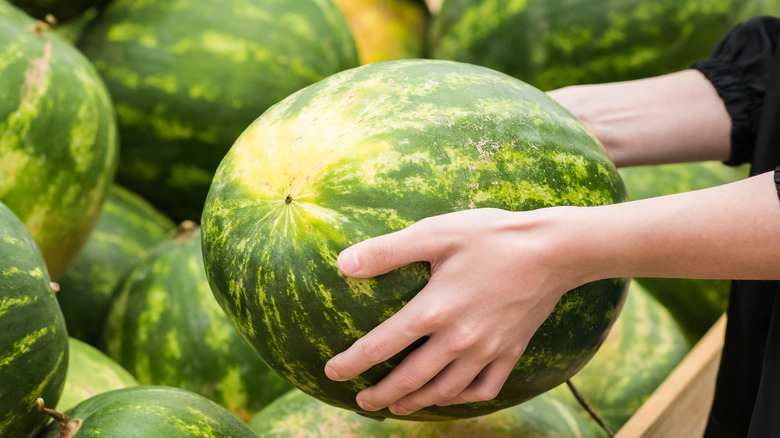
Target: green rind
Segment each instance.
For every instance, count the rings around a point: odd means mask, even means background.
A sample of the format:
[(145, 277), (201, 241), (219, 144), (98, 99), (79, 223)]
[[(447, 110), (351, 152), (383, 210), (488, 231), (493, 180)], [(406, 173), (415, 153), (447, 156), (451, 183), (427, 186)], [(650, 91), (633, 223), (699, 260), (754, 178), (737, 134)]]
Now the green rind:
[(140, 385), (138, 381), (126, 370), (99, 350), (94, 347), (79, 340), (71, 337), (69, 341), (69, 360), (68, 370), (62, 395), (56, 406), (58, 411), (63, 412), (70, 409), (85, 400), (95, 395), (113, 390)]
[[(690, 341), (694, 342), (706, 333), (709, 329), (726, 310), (730, 291), (730, 281), (725, 280), (647, 278), (637, 278), (636, 281), (643, 286), (669, 310), (686, 334)], [(720, 162), (713, 161), (701, 163), (685, 163), (623, 168), (619, 169), (630, 199), (642, 199), (707, 188), (736, 181), (746, 176), (744, 169), (728, 167)]]
[[(197, 437), (208, 438), (257, 438), (247, 425), (222, 407), (195, 393), (175, 388), (156, 386), (140, 386), (110, 391), (97, 395), (86, 400), (66, 412), (72, 420), (81, 419), (81, 424), (74, 438), (87, 437), (144, 437), (187, 438)], [(39, 438), (57, 438), (57, 425), (52, 423), (45, 428)]]
[(432, 58), (454, 60), (487, 66), (512, 75), (544, 90), (575, 84), (609, 82), (642, 78), (686, 69), (694, 62), (706, 59), (714, 46), (724, 34), (739, 22), (757, 14), (780, 15), (780, 1), (734, 0), (605, 0), (593, 1), (571, 0), (446, 0), (432, 23), (430, 45)]
[(42, 397), (54, 404), (59, 400), (64, 383), (68, 362), (68, 339), (64, 319), (54, 296), (46, 266), (39, 250), (32, 237), (19, 220), (6, 206), (0, 203), (0, 434), (3, 438), (34, 437), (46, 420), (36, 411), (36, 398)]
[(118, 152), (116, 119), (108, 92), (94, 68), (84, 56), (70, 44), (51, 31), (35, 29), (35, 22), (15, 7), (3, 1), (0, 5), (0, 138), (0, 198), (24, 223), (35, 239), (46, 261), (52, 279), (58, 279), (85, 243), (96, 221), (115, 174)]
[(268, 368), (235, 329), (214, 298), (209, 287), (203, 265), (199, 230), (190, 231), (174, 240), (157, 245), (136, 266), (118, 287), (107, 318), (105, 352), (132, 374), (143, 384), (178, 387), (198, 393), (220, 404), (245, 421), (292, 386)]
[(60, 280), (60, 291), (57, 298), (66, 320), (69, 335), (93, 345), (98, 345), (113, 292), (121, 280), (151, 247), (168, 240), (175, 227), (174, 223), (141, 197), (116, 184), (111, 190), (100, 214), (98, 222), (84, 247)]
[(104, 79), (116, 104), (122, 145), (118, 182), (143, 196), (175, 220), (199, 220), (204, 200), (217, 165), (234, 140), (256, 116), (289, 94), (330, 74), (358, 65), (354, 40), (343, 15), (329, 0), (232, 0), (157, 2), (138, 0), (116, 0), (107, 6), (82, 35), (79, 46), (94, 63)]
[[(644, 403), (688, 353), (691, 345), (669, 311), (634, 280), (630, 286), (626, 301), (620, 315), (605, 341), (591, 361), (571, 379), (576, 388), (609, 428), (614, 431), (619, 430)], [(572, 398), (573, 408), (579, 406)]]
[(505, 409), (485, 416), (467, 419), (423, 423), (389, 419), (381, 421), (363, 416), (351, 411), (337, 408), (321, 402), (297, 390), (293, 390), (278, 399), (253, 418), (249, 425), (259, 438), (290, 438), (304, 436), (310, 438), (502, 438), (515, 437), (576, 438), (603, 437), (603, 432), (580, 406), (572, 407), (573, 396), (566, 387), (560, 386), (536, 397), (523, 404)]
[[(377, 63), (340, 73), (297, 93), (270, 109), (244, 132), (222, 162), (211, 187), (203, 215), (203, 251), (212, 290), (230, 318), (269, 366), (307, 393), (334, 405), (360, 411), (353, 398), (358, 390), (380, 380), (403, 355), (376, 366), (350, 382), (332, 382), (323, 375), (324, 363), (408, 302), (428, 279), (429, 268), (417, 263), (372, 279), (360, 280), (342, 277), (334, 264), (338, 253), (352, 243), (400, 229), (428, 216), (481, 206), (524, 211), (554, 205), (600, 205), (624, 200), (623, 184), (602, 146), (582, 124), (543, 93), (511, 77), (480, 67), (441, 61), (407, 60)], [(445, 419), (480, 415), (524, 401), (562, 383), (584, 365), (602, 341), (622, 305), (626, 280), (606, 280), (585, 285), (567, 294), (531, 342), (496, 401), (444, 407), (432, 407), (414, 414), (411, 419)], [(372, 415), (392, 416), (387, 410)]]

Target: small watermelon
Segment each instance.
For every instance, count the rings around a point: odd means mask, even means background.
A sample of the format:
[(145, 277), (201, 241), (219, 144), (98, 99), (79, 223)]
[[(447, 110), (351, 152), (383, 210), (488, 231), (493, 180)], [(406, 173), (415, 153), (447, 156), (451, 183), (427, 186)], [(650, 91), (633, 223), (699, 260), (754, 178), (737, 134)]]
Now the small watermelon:
[[(577, 119), (538, 89), (499, 72), (468, 64), (431, 60), (401, 60), (375, 63), (336, 74), (289, 97), (258, 118), (236, 141), (215, 176), (203, 214), (203, 252), (211, 289), (232, 321), (269, 366), (310, 395), (334, 405), (362, 412), (354, 399), (358, 391), (379, 381), (404, 357), (403, 353), (347, 382), (329, 381), (324, 372), (325, 362), (401, 308), (423, 287), (431, 274), (428, 266), (419, 262), (373, 279), (351, 279), (339, 274), (335, 261), (340, 250), (367, 238), (398, 230), (428, 216), (480, 207), (526, 210), (556, 205), (604, 205), (624, 200), (624, 186), (603, 147)], [(566, 293), (551, 317), (542, 325), (512, 372), (497, 399), (482, 403), (427, 408), (407, 418), (415, 420), (441, 420), (482, 415), (523, 402), (562, 383), (588, 362), (604, 338), (622, 306), (627, 280), (608, 279), (588, 284)], [(369, 415), (392, 416), (387, 409)]]
[(725, 33), (740, 21), (759, 14), (780, 15), (780, 3), (774, 1), (706, 0), (445, 0), (431, 25), (430, 51), (432, 57), (484, 65), (512, 75), (544, 90), (575, 84), (609, 82), (648, 77), (686, 69), (694, 62), (707, 58), (713, 47)]
[(18, 218), (4, 205), (0, 202), (0, 438), (34, 437), (45, 421), (35, 410), (35, 400), (40, 397), (48, 398), (54, 405), (59, 400), (66, 376), (68, 364), (68, 337), (63, 316), (57, 303), (44, 260), (32, 237)]
[[(189, 438), (195, 437), (212, 438), (257, 438), (245, 423), (220, 406), (197, 394), (176, 388), (157, 386), (139, 386), (114, 390), (96, 395), (80, 403), (66, 412), (66, 418), (58, 417), (71, 426), (71, 431), (62, 434), (59, 422), (52, 422), (43, 431), (39, 438), (101, 437), (122, 438), (140, 437)], [(43, 414), (35, 412), (42, 418), (46, 418)]]
[(575, 387), (611, 430), (616, 431), (633, 415), (690, 351), (691, 345), (678, 325), (667, 309), (635, 281), (632, 280), (625, 304), (615, 324), (604, 343), (591, 361), (571, 379)]
[(70, 264), (86, 241), (96, 222), (115, 175), (118, 151), (116, 118), (108, 91), (92, 65), (75, 47), (7, 2), (0, 1), (0, 141), (0, 198), (22, 221), (33, 236), (46, 261), (50, 275), (56, 281)]
[(77, 339), (70, 337), (69, 342), (69, 364), (62, 395), (57, 405), (57, 410), (66, 411), (81, 402), (95, 395), (112, 390), (140, 385), (137, 381), (129, 372), (96, 348)]
[(573, 396), (565, 386), (559, 386), (520, 405), (508, 408), (488, 415), (467, 419), (433, 422), (413, 422), (391, 419), (380, 421), (326, 404), (298, 390), (293, 390), (276, 400), (253, 418), (249, 424), (259, 438), (291, 438), (304, 436), (308, 438), (505, 438), (513, 437), (578, 438), (600, 438), (604, 436), (603, 432), (581, 407), (572, 405)]
[(291, 93), (328, 75), (359, 64), (353, 36), (341, 11), (330, 0), (181, 0), (174, 2), (155, 2), (143, 0), (113, 0), (81, 35), (79, 47), (93, 62), (108, 86), (116, 107), (122, 145), (117, 181), (150, 201), (177, 222), (199, 219), (204, 200), (217, 165), (234, 140), (256, 116)]
[(196, 392), (222, 405), (241, 418), (247, 421), (264, 406), (290, 388), (290, 384), (268, 368), (231, 324), (211, 293), (204, 269), (200, 243), (200, 230), (196, 227), (188, 228), (184, 226), (177, 237), (150, 250), (118, 287), (107, 318), (105, 352), (132, 374), (143, 384), (173, 386)]
[(98, 221), (85, 246), (79, 253), (72, 264), (59, 281), (60, 289), (57, 297), (65, 317), (69, 335), (94, 346), (98, 345), (113, 292), (120, 281), (151, 247), (168, 240), (175, 227), (174, 223), (141, 197), (118, 185), (114, 185), (104, 205)]

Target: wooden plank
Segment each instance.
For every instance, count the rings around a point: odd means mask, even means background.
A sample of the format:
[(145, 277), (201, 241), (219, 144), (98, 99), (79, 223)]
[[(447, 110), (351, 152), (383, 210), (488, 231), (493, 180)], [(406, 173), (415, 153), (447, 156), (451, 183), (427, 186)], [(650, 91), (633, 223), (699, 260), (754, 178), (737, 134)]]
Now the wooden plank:
[(725, 314), (702, 338), (685, 358), (614, 437), (619, 438), (635, 438), (702, 437), (714, 393), (715, 381), (724, 340)]

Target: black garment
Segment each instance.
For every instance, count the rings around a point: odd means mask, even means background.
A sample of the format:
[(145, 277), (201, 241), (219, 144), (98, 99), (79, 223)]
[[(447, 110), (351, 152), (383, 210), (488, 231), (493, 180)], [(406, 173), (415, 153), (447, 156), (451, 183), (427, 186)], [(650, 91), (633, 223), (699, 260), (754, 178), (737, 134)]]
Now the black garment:
[[(777, 281), (734, 281), (732, 287), (727, 316), (727, 324), (724, 349), (717, 378), (715, 395), (705, 434), (705, 438), (780, 437), (780, 296), (780, 288)], [(751, 163), (751, 175), (780, 168), (780, 18), (760, 17), (748, 21), (736, 27), (719, 42), (709, 60), (693, 65), (712, 82), (725, 104), (732, 121), (731, 156), (729, 164)]]

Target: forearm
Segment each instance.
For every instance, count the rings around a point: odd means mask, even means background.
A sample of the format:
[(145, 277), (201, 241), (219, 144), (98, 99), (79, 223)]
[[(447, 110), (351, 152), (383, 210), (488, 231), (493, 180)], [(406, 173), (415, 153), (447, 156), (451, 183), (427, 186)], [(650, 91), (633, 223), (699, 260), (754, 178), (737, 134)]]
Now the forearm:
[(653, 78), (615, 83), (576, 86), (550, 91), (549, 95), (570, 111), (584, 123), (604, 145), (618, 167), (624, 166), (710, 160), (727, 160), (729, 156), (731, 121), (723, 103), (711, 83), (697, 70), (687, 70), (681, 72)]
[(771, 172), (741, 181), (703, 190), (595, 208), (574, 208), (566, 215), (554, 215), (553, 226), (560, 230), (558, 244), (576, 256), (569, 263), (588, 280), (615, 277), (644, 277), (738, 279), (780, 279), (780, 204)]

